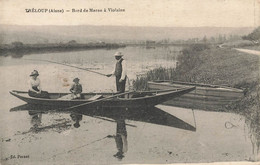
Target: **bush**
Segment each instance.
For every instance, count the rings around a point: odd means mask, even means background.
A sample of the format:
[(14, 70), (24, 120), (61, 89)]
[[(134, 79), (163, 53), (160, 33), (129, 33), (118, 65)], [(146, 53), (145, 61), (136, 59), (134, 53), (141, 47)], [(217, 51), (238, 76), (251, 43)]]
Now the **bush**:
[(242, 39), (247, 40), (255, 41), (260, 40), (260, 27), (257, 28), (251, 33), (246, 36), (243, 36)]
[(207, 44), (193, 44), (188, 47), (183, 49), (181, 54), (178, 56), (177, 60), (179, 64), (176, 68), (165, 68), (161, 67), (148, 71), (145, 76), (141, 77), (139, 77), (133, 82), (133, 86), (135, 90), (147, 90), (148, 88), (147, 81), (162, 80), (184, 81), (191, 82), (192, 80), (188, 73), (195, 67), (200, 65), (203, 62), (200, 58), (199, 53), (204, 50), (209, 49), (209, 45)]

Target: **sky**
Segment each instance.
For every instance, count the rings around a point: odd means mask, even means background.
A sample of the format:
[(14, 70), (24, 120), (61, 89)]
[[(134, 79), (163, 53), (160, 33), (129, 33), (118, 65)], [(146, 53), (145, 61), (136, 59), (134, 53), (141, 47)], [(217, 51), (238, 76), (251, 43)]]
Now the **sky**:
[[(256, 27), (260, 25), (260, 0), (141, 0), (121, 0), (123, 1), (113, 0), (36, 0), (0, 0), (0, 24), (27, 25), (104, 25), (127, 26), (145, 26), (168, 27), (200, 27), (204, 26), (215, 27)], [(26, 9), (63, 9), (65, 13), (40, 13), (32, 12), (26, 13)], [(90, 8), (99, 9), (103, 12), (92, 12), (72, 13), (72, 9), (88, 9)], [(111, 8), (124, 9), (124, 12), (104, 12), (104, 8), (106, 9)], [(66, 12), (66, 10), (70, 10), (70, 12)]]

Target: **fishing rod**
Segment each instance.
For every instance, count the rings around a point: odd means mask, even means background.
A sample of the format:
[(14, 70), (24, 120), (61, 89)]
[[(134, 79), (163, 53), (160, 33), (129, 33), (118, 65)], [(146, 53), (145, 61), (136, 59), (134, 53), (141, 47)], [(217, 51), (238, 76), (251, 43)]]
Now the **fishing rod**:
[(99, 72), (93, 71), (89, 69), (79, 67), (71, 65), (66, 64), (53, 61), (47, 60), (33, 59), (26, 59), (24, 60), (38, 61), (42, 61), (52, 63), (66, 66), (75, 68), (87, 71), (98, 74), (104, 76), (105, 76), (107, 75)]

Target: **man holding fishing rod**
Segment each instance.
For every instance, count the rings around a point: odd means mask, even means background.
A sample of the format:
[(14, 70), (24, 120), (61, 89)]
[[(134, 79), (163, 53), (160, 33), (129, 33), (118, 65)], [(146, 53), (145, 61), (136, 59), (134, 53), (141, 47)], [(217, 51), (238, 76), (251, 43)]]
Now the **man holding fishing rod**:
[(116, 61), (117, 59), (116, 65), (115, 63), (115, 67), (111, 74), (108, 74), (105, 76), (110, 77), (113, 75), (115, 75), (116, 79), (116, 84), (117, 92), (120, 93), (124, 93), (125, 91), (125, 87), (127, 75), (126, 65), (126, 61), (122, 58), (123, 54), (121, 52), (117, 52), (114, 54)]
[[(57, 62), (48, 60), (37, 60), (38, 61), (43, 61), (52, 63), (62, 65), (79, 69), (94, 73), (104, 76), (111, 77), (113, 75), (115, 75), (116, 79), (116, 84), (117, 92), (119, 93), (123, 93), (125, 92), (125, 88), (127, 76), (126, 60), (125, 60), (121, 57), (123, 56), (122, 52), (116, 52), (114, 55), (116, 60), (117, 60), (115, 67), (111, 74), (105, 74), (90, 70), (90, 69), (83, 68), (75, 66), (74, 66), (67, 64)], [(33, 60), (35, 61), (36, 59), (26, 59), (29, 60)]]

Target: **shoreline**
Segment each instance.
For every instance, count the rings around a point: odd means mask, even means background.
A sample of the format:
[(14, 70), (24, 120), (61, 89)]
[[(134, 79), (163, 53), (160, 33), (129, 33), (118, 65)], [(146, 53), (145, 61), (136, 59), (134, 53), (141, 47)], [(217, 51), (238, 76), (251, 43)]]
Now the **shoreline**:
[(251, 54), (247, 52), (243, 52), (230, 48), (214, 48), (200, 45), (194, 46), (184, 49), (182, 55), (180, 55), (178, 60), (180, 64), (175, 68), (160, 68), (149, 71), (145, 77), (137, 78), (135, 88), (140, 88), (140, 86), (147, 89), (147, 81), (158, 80), (165, 80), (165, 76), (168, 80), (175, 81), (181, 81), (193, 83), (198, 83), (220, 85), (225, 84), (232, 87), (244, 90), (245, 96), (239, 100), (225, 106), (223, 108), (225, 112), (229, 112), (241, 115), (245, 117), (246, 124), (250, 127), (250, 131), (252, 143), (254, 147), (255, 156), (252, 161), (259, 161), (260, 159), (259, 150), (260, 136), (260, 125), (259, 121), (260, 115), (259, 108), (260, 110), (259, 85), (259, 56), (255, 54)]
[[(107, 90), (114, 89), (114, 78), (98, 77), (90, 79), (93, 75), (92, 73), (80, 72), (76, 70), (50, 64), (46, 70), (46, 66), (37, 64), (22, 66), (7, 66), (1, 69), (1, 81), (3, 85), (1, 91), (3, 95), (1, 101), (5, 103), (2, 107), (3, 111), (1, 118), (2, 123), (0, 129), (4, 136), (1, 145), (5, 151), (2, 157), (3, 159), (7, 158), (11, 155), (29, 155), (30, 159), (12, 159), (2, 162), (9, 164), (21, 162), (21, 164), (46, 162), (60, 164), (65, 163), (110, 164), (143, 163), (201, 163), (227, 161), (246, 161), (251, 155), (251, 143), (248, 139), (248, 134), (244, 132), (244, 118), (232, 113), (208, 112), (198, 110), (194, 111), (196, 120), (196, 132), (165, 125), (160, 125), (157, 120), (170, 123), (170, 125), (176, 125), (176, 121), (182, 121), (188, 124), (195, 126), (192, 110), (188, 109), (159, 105), (155, 108), (163, 109), (164, 113), (158, 110), (156, 114), (150, 115), (145, 110), (141, 116), (139, 110), (137, 114), (140, 118), (145, 118), (150, 122), (130, 120), (126, 119), (126, 123), (135, 125), (138, 127), (126, 127), (127, 131), (128, 150), (125, 154), (125, 158), (119, 161), (113, 156), (117, 151), (115, 139), (109, 138), (105, 138), (104, 140), (98, 141), (100, 139), (116, 133), (116, 123), (103, 120), (84, 115), (79, 128), (74, 128), (71, 120), (69, 114), (43, 114), (40, 128), (44, 128), (39, 132), (30, 132), (32, 117), (26, 112), (10, 112), (9, 109), (25, 103), (6, 93), (10, 90), (17, 87), (16, 81), (20, 83), (19, 88), (26, 88), (28, 75), (35, 67), (40, 71), (43, 89), (49, 91), (69, 91), (66, 84), (72, 82), (74, 76), (80, 77), (85, 91), (93, 91), (98, 89)], [(231, 123), (237, 126), (230, 129), (225, 127), (226, 123)], [(16, 76), (10, 76), (13, 72)]]
[(40, 54), (38, 53), (58, 52), (78, 51), (88, 50), (97, 49), (115, 49), (125, 47), (127, 46), (125, 44), (109, 43), (89, 43), (85, 44), (71, 43), (50, 44), (24, 44), (21, 42), (15, 42), (15, 43), (3, 45), (0, 45), (0, 56), (17, 55), (17, 56), (22, 55), (35, 53)]

